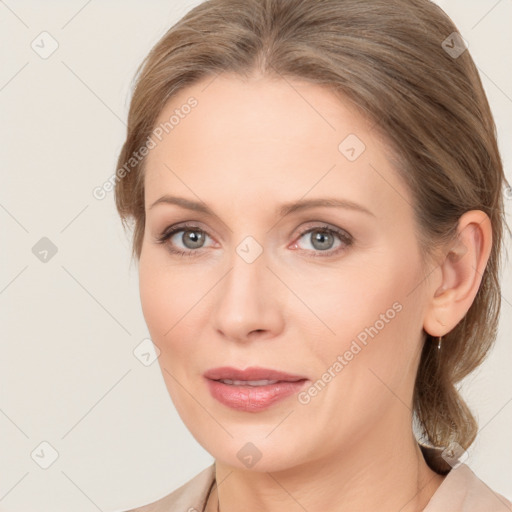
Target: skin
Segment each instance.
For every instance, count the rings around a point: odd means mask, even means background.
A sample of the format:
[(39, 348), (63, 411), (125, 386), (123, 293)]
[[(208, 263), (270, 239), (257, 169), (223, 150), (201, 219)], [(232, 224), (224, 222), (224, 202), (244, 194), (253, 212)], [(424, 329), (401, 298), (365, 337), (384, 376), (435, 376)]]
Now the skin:
[[(354, 107), (320, 86), (298, 81), (255, 76), (246, 81), (230, 74), (192, 84), (169, 101), (156, 124), (164, 122), (193, 95), (199, 103), (147, 156), (145, 184), (146, 226), (139, 266), (141, 304), (151, 337), (161, 351), (159, 362), (168, 391), (184, 423), (198, 442), (215, 458), (217, 487), (206, 508), (215, 511), (219, 500), (221, 512), (250, 511), (357, 511), (378, 510), (408, 512), (422, 510), (444, 479), (426, 465), (412, 431), (412, 392), (425, 330), (436, 337), (449, 332), (463, 317), (475, 297), (490, 252), (491, 238), (490, 221), (482, 211), (467, 212), (459, 221), (459, 241), (439, 250), (439, 265), (426, 268), (422, 263), (409, 191), (386, 158), (388, 148)], [(307, 405), (299, 402), (295, 394), (258, 413), (232, 410), (211, 397), (202, 374), (209, 368), (260, 366), (302, 375), (314, 383), (349, 349), (353, 340), (397, 303), (402, 308)], [(345, 208), (318, 207), (281, 216), (274, 212), (283, 202), (326, 197), (350, 200), (369, 210), (371, 214)], [(169, 227), (188, 221), (206, 232), (203, 244), (191, 245), (180, 231), (163, 245), (156, 240)], [(207, 203), (214, 216), (163, 203), (150, 206), (165, 193)], [(356, 134), (367, 148), (351, 163), (337, 147), (350, 134)], [(348, 244), (334, 234), (321, 245), (307, 230), (325, 225), (347, 231), (354, 241)], [(247, 263), (235, 249), (249, 235), (264, 249), (253, 263)], [(263, 456), (252, 468), (246, 467), (236, 455), (247, 442), (252, 442)], [(171, 247), (197, 255), (181, 256), (169, 252)]]

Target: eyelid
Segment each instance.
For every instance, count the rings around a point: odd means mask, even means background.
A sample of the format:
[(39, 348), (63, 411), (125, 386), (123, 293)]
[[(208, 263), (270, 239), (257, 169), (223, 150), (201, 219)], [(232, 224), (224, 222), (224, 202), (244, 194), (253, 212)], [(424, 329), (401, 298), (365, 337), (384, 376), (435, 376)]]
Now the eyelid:
[[(348, 231), (333, 225), (320, 221), (309, 221), (307, 226), (302, 228), (297, 236), (292, 243), (294, 247), (297, 243), (304, 235), (314, 231), (325, 231), (333, 234), (339, 238), (343, 246), (336, 249), (330, 249), (325, 251), (315, 250), (297, 249), (300, 251), (310, 253), (314, 257), (319, 256), (323, 257), (334, 256), (345, 250), (354, 243), (354, 238)], [(200, 232), (215, 240), (210, 234), (209, 231), (200, 226), (200, 222), (194, 221), (189, 221), (173, 225), (164, 230), (162, 234), (156, 237), (156, 242), (163, 245), (169, 245), (168, 249), (171, 253), (175, 254), (191, 256), (198, 256), (202, 254), (205, 247), (197, 249), (188, 249), (184, 250), (171, 248), (168, 242), (176, 233), (187, 230)]]
[[(321, 221), (312, 221), (307, 224), (315, 224), (304, 228), (300, 231), (299, 238), (308, 233), (309, 232), (317, 230), (320, 231), (325, 230), (323, 231), (333, 232), (339, 236), (346, 242), (353, 242), (353, 236), (349, 232), (342, 228), (337, 227)], [(316, 224), (320, 223), (321, 225)]]
[(343, 229), (320, 221), (311, 221), (309, 224), (316, 222), (320, 222), (321, 225), (318, 224), (304, 228), (292, 244), (293, 246), (297, 246), (299, 240), (305, 235), (314, 231), (324, 231), (333, 234), (338, 237), (341, 242), (341, 246), (335, 249), (329, 249), (324, 251), (316, 250), (296, 249), (303, 252), (310, 253), (311, 257), (333, 257), (345, 251), (354, 244), (354, 237), (347, 231)]
[(201, 227), (200, 222), (196, 221), (187, 221), (179, 223), (170, 225), (165, 228), (160, 235), (157, 235), (158, 238), (162, 238), (174, 232), (182, 230), (194, 230), (204, 232), (210, 236), (208, 230)]
[[(165, 244), (169, 239), (177, 233), (181, 231), (187, 231), (187, 230), (200, 232), (203, 233), (212, 239), (215, 239), (210, 235), (209, 231), (200, 226), (196, 221), (189, 221), (177, 224), (170, 226), (164, 230), (161, 234), (156, 236), (157, 243), (161, 243)], [(199, 250), (195, 250), (197, 251), (192, 252), (199, 252)]]

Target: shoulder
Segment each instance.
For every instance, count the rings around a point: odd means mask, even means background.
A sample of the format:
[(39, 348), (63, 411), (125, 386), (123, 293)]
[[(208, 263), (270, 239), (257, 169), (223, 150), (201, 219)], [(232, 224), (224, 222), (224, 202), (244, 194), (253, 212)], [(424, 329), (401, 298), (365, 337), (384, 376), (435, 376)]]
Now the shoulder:
[(186, 512), (201, 512), (204, 507), (206, 499), (215, 478), (215, 464), (213, 463), (195, 476), (190, 480), (169, 494), (154, 502), (125, 512), (171, 512), (175, 510)]
[(423, 512), (512, 512), (512, 502), (507, 499), (502, 495), (494, 491), (481, 480), (466, 464), (463, 463), (450, 470), (437, 490), (432, 497)]

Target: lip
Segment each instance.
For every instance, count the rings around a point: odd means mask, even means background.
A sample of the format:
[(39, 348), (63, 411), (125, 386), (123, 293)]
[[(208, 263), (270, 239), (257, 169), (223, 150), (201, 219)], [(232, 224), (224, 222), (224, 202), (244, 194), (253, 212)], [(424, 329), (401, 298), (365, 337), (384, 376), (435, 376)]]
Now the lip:
[(286, 382), (291, 382), (306, 379), (305, 376), (291, 374), (276, 370), (259, 367), (249, 367), (243, 370), (231, 367), (219, 367), (210, 369), (203, 374), (207, 379), (216, 380), (222, 379), (241, 380), (249, 381), (250, 380), (276, 380)]
[[(305, 387), (309, 381), (306, 377), (291, 374), (275, 370), (257, 367), (250, 367), (243, 370), (230, 367), (212, 368), (203, 374), (212, 397), (224, 405), (236, 410), (246, 412), (258, 412), (266, 409), (280, 401), (298, 392)], [(227, 384), (219, 381), (219, 379), (241, 380), (246, 381), (267, 380), (278, 381), (271, 384), (254, 386)]]

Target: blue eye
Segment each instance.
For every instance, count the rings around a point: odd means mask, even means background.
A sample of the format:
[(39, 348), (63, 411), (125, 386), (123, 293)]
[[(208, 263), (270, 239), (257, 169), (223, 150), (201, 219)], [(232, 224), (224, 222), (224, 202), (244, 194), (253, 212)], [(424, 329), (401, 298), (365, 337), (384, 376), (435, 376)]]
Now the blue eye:
[[(310, 228), (302, 232), (299, 238), (299, 240), (309, 234), (309, 241), (313, 247), (313, 251), (318, 254), (312, 254), (313, 257), (331, 256), (344, 250), (353, 243), (353, 239), (351, 235), (345, 231), (337, 228), (333, 228), (326, 225)], [(333, 250), (332, 247), (336, 238), (341, 242), (337, 248)]]
[[(205, 231), (194, 225), (185, 224), (174, 228), (169, 231), (165, 231), (157, 240), (157, 243), (166, 244), (170, 252), (182, 256), (196, 256), (200, 252), (195, 249), (203, 249), (202, 244), (204, 244), (205, 235), (209, 236)], [(190, 244), (190, 247), (184, 247), (189, 251), (183, 251), (175, 249), (172, 244), (168, 242), (174, 235), (181, 232), (185, 233), (181, 237), (181, 242), (184, 244)]]
[[(184, 224), (173, 228), (164, 232), (157, 239), (157, 243), (166, 245), (169, 251), (173, 254), (181, 256), (197, 256), (203, 253), (198, 249), (203, 249), (206, 237), (209, 237), (208, 233), (196, 225)], [(312, 250), (300, 249), (305, 252), (311, 252), (313, 257), (322, 256), (331, 256), (347, 249), (353, 242), (352, 236), (347, 232), (338, 228), (334, 228), (326, 225), (311, 227), (300, 234), (299, 240), (309, 234), (309, 239), (313, 248)], [(178, 233), (183, 233), (179, 239), (184, 246), (184, 250), (176, 249), (176, 242), (171, 243), (171, 239)], [(336, 238), (341, 242), (334, 250), (332, 247)], [(297, 247), (297, 243), (295, 243), (293, 248)]]

